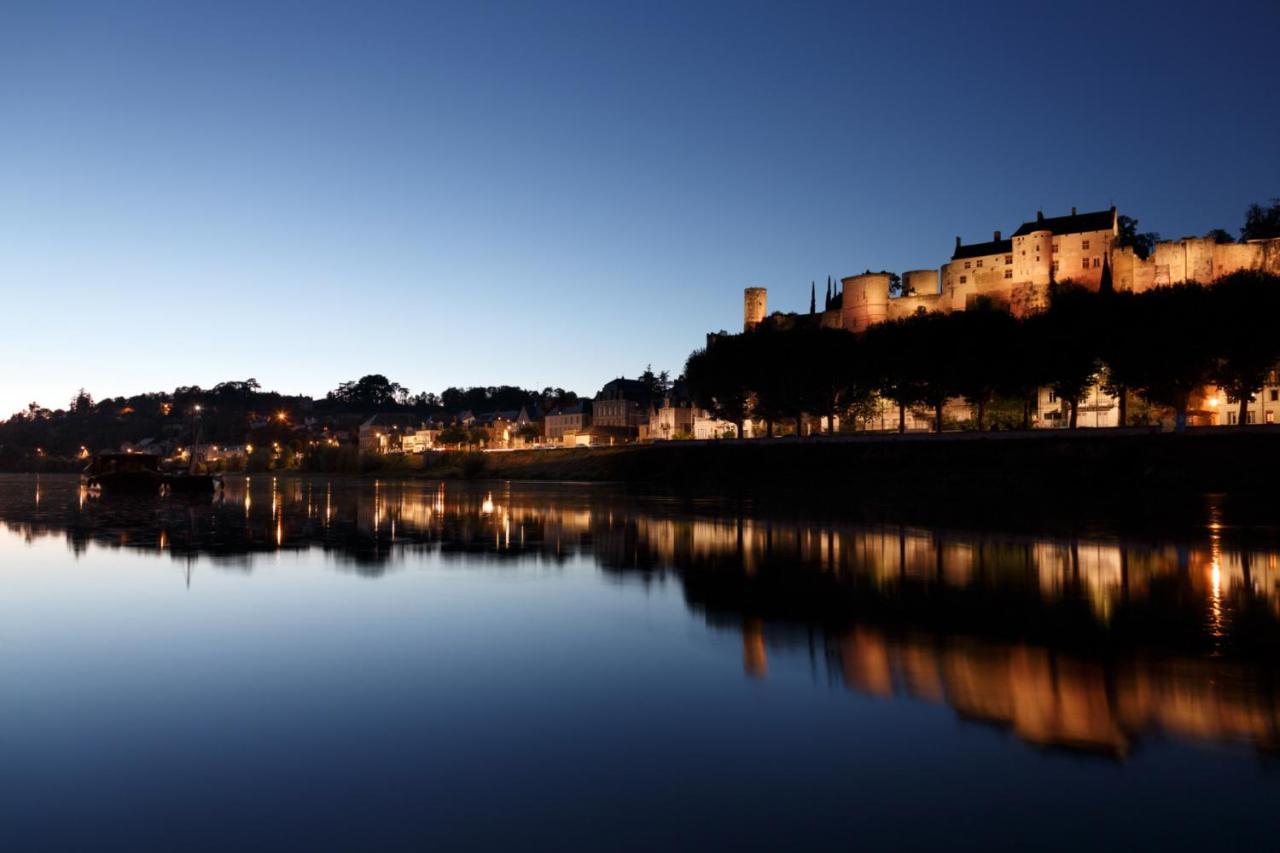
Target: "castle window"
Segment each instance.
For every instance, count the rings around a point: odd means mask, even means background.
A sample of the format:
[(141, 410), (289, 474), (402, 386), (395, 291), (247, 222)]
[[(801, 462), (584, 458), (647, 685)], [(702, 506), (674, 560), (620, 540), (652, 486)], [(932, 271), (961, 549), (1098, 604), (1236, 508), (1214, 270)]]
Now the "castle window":
[(963, 275), (961, 275), (959, 280), (961, 284), (963, 284), (967, 283), (967, 276)]
[(983, 260), (980, 259), (976, 261), (976, 265), (979, 269), (983, 267)]
[(1004, 278), (1006, 279), (1010, 279), (1013, 277), (1012, 270), (1005, 270), (1004, 273)]
[(1093, 268), (1099, 268), (1101, 263), (1101, 259), (1096, 256), (1093, 260)]
[(1059, 270), (1059, 261), (1055, 259), (1052, 263), (1052, 268), (1055, 273)]
[(1055, 242), (1051, 244), (1051, 248), (1054, 253), (1055, 251), (1055, 253), (1059, 251), (1059, 243)]
[(1274, 389), (1275, 388), (1269, 390), (1269, 397), (1271, 401), (1280, 401), (1280, 390)]
[(1090, 246), (1090, 240), (1082, 240), (1082, 250), (1089, 250)]
[(1005, 255), (1005, 264), (1010, 266), (1013, 262), (1013, 255)]
[(971, 268), (971, 262), (967, 261), (966, 261), (963, 268), (967, 269)]
[(1266, 423), (1270, 424), (1274, 424), (1274, 411), (1268, 410), (1265, 414)]
[(1089, 258), (1082, 258), (1083, 269), (1088, 269), (1090, 266), (1090, 262)]

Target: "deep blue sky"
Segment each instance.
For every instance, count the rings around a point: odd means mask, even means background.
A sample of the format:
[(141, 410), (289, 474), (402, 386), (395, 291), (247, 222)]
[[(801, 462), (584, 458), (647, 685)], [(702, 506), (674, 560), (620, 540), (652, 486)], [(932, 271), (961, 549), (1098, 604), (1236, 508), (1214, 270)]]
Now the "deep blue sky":
[(977, 241), (1035, 214), (1117, 205), (1168, 237), (1240, 226), (1247, 204), (1280, 195), (1280, 105), (1274, 61), (1280, 3), (1217, 3), (1180, 11), (1171, 3), (970, 4), (528, 3), (495, 4), (269, 3), (9, 3), (0, 6), (0, 281), (5, 295), (0, 416), (33, 400), (59, 407), (83, 384), (97, 397), (254, 376), (269, 388), (317, 394), (366, 372), (382, 372), (417, 391), (459, 384), (561, 385), (584, 392), (648, 364), (677, 371), (707, 330), (739, 325), (743, 285), (768, 285), (772, 308), (807, 308), (809, 280), (873, 269), (938, 267), (958, 235)]

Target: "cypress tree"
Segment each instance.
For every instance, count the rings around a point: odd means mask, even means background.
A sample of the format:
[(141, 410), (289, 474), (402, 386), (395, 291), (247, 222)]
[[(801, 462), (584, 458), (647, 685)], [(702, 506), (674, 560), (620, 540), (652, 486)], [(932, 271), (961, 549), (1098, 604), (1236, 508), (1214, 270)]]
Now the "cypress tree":
[(811, 296), (809, 312), (811, 316), (816, 313), (816, 283), (811, 280)]

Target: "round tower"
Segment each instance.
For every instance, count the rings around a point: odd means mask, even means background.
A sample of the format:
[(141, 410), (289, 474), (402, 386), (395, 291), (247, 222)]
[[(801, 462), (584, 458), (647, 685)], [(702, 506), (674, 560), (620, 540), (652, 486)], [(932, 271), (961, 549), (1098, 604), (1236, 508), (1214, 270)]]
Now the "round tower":
[(869, 326), (884, 321), (888, 315), (890, 277), (889, 273), (868, 273), (842, 278), (842, 300), (841, 309), (842, 325), (845, 330), (856, 332), (865, 331)]
[(749, 287), (744, 289), (744, 331), (750, 330), (765, 319), (767, 311), (767, 290), (763, 287)]

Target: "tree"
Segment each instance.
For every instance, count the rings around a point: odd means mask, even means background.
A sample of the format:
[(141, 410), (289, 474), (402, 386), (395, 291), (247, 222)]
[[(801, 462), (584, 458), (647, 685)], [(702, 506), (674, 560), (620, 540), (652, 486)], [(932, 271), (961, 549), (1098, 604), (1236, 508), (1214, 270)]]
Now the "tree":
[(1118, 401), (1118, 427), (1126, 426), (1128, 418), (1128, 397), (1131, 390), (1142, 386), (1145, 378), (1144, 369), (1147, 355), (1141, 350), (1133, 333), (1134, 326), (1142, 321), (1137, 310), (1136, 296), (1131, 292), (1112, 292), (1099, 300), (1098, 333), (1098, 353), (1105, 367), (1101, 375), (1101, 388)]
[(816, 283), (811, 280), (811, 297), (810, 301), (809, 314), (812, 315), (816, 313)]
[(1272, 198), (1269, 206), (1265, 207), (1256, 203), (1250, 206), (1246, 213), (1246, 220), (1244, 225), (1241, 229), (1241, 241), (1280, 238), (1280, 199)]
[(1098, 295), (1070, 281), (1064, 281), (1051, 288), (1049, 310), (1026, 320), (1042, 339), (1041, 357), (1044, 373), (1057, 397), (1069, 405), (1069, 429), (1077, 428), (1079, 403), (1096, 379), (1099, 368), (1098, 351), (1098, 337), (1099, 302)]
[(966, 311), (946, 315), (945, 334), (954, 353), (955, 375), (955, 388), (975, 409), (977, 430), (982, 431), (986, 429), (986, 408), (1000, 389), (1009, 386), (1010, 352), (1015, 342), (1017, 321), (1008, 312), (986, 301), (977, 303)]
[(872, 395), (872, 377), (867, 373), (861, 338), (849, 332), (836, 329), (820, 328), (813, 331), (807, 356), (812, 365), (806, 373), (808, 387), (804, 395), (811, 401), (815, 411), (826, 417), (828, 434), (835, 431), (834, 418), (844, 416), (853, 409), (863, 409)]
[(359, 380), (340, 383), (338, 388), (328, 393), (327, 398), (348, 407), (363, 411), (370, 411), (391, 408), (403, 404), (407, 399), (407, 389), (379, 374), (362, 376)]
[(84, 388), (80, 388), (75, 396), (70, 403), (69, 408), (70, 412), (77, 415), (87, 415), (91, 413), (94, 405), (92, 397)]
[[(794, 346), (797, 340), (794, 331), (761, 326), (739, 337), (743, 359), (739, 368), (745, 373), (744, 380), (751, 393), (750, 406), (755, 417), (766, 422), (766, 435), (773, 437), (777, 421), (795, 413), (798, 406), (797, 395), (800, 376), (810, 365), (803, 363)], [(798, 419), (797, 434), (801, 431)]]
[(880, 323), (870, 327), (862, 336), (867, 367), (881, 396), (898, 404), (898, 433), (905, 433), (905, 417), (907, 408), (924, 401), (924, 389), (907, 356), (911, 345), (912, 329), (905, 318)]
[(1138, 321), (1130, 331), (1134, 338), (1133, 344), (1142, 361), (1139, 372), (1142, 384), (1140, 391), (1151, 403), (1171, 407), (1175, 413), (1175, 428), (1179, 431), (1185, 428), (1191, 398), (1210, 379), (1214, 363), (1214, 347), (1211, 335), (1206, 328), (1206, 320), (1210, 315), (1206, 289), (1198, 284), (1191, 283), (1168, 287), (1162, 287), (1140, 294), (1136, 306)]
[(439, 443), (446, 446), (453, 445), (463, 445), (469, 442), (470, 436), (470, 432), (466, 427), (459, 423), (452, 423), (443, 430), (436, 439)]
[(1145, 232), (1141, 233), (1137, 232), (1138, 219), (1120, 214), (1117, 220), (1118, 233), (1116, 242), (1118, 246), (1132, 248), (1137, 257), (1144, 260), (1149, 257), (1159, 239), (1159, 234), (1155, 232)]
[(1274, 334), (1273, 319), (1280, 308), (1280, 283), (1274, 277), (1254, 271), (1242, 271), (1226, 276), (1207, 291), (1207, 300), (1210, 306), (1209, 332), (1214, 356), (1211, 374), (1213, 381), (1239, 403), (1238, 424), (1247, 424), (1247, 405), (1262, 388), (1268, 374), (1280, 361), (1280, 339)]
[(714, 337), (705, 348), (692, 353), (686, 363), (685, 374), (690, 393), (695, 403), (718, 418), (735, 424), (738, 439), (743, 435), (743, 426), (747, 416), (750, 393), (743, 368), (746, 353), (742, 335), (721, 334)]
[(639, 381), (645, 386), (650, 397), (659, 400), (665, 396), (671, 385), (669, 372), (665, 370), (655, 374), (651, 365), (647, 365), (645, 370), (639, 377)]
[(1220, 228), (1213, 228), (1205, 234), (1205, 238), (1213, 239), (1218, 244), (1230, 244), (1235, 242), (1234, 238), (1227, 230)]

